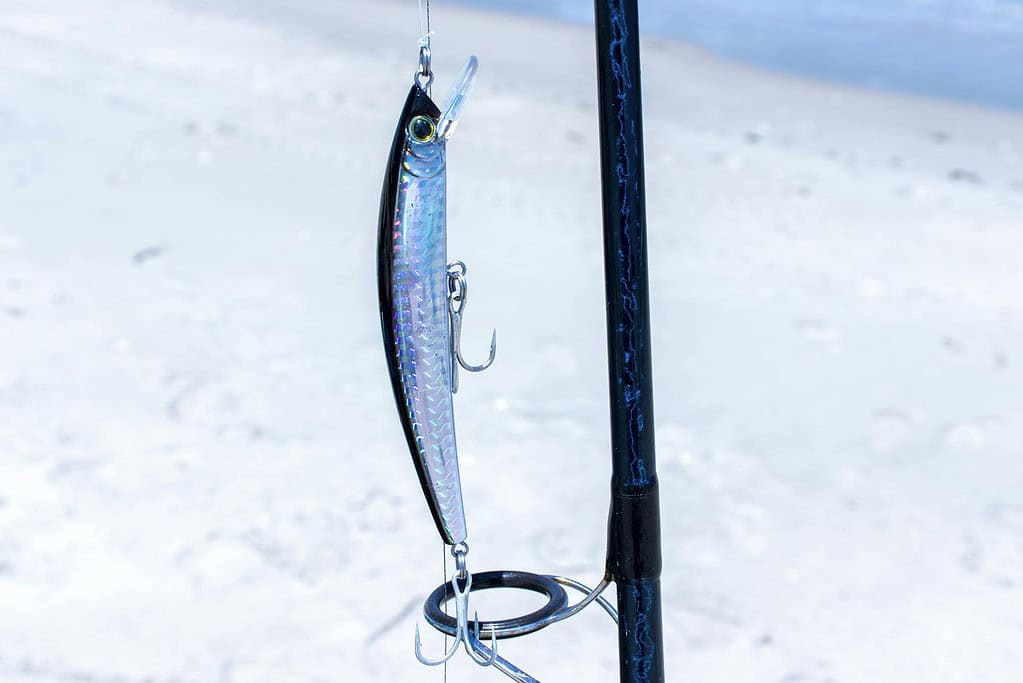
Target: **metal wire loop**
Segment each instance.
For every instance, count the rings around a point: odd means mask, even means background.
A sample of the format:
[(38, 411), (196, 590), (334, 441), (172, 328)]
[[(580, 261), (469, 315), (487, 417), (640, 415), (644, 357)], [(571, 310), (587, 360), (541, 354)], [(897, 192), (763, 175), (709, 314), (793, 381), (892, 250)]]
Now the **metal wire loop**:
[(431, 48), (427, 45), (420, 46), (419, 55), (420, 73), (426, 76), (432, 74), (431, 62), (432, 55)]
[(459, 580), (464, 580), (467, 576), (467, 562), (468, 546), (465, 542), (461, 542), (451, 547), (451, 554), (455, 561), (456, 571), (456, 575)]
[(448, 283), (449, 299), (451, 303), (450, 309), (452, 313), (457, 314), (461, 313), (467, 301), (468, 289), (467, 280), (465, 276), (466, 270), (465, 264), (459, 261), (448, 265)]
[(425, 91), (425, 90), (429, 89), (434, 79), (433, 73), (424, 74), (418, 71), (414, 75), (414, 79), (419, 88)]

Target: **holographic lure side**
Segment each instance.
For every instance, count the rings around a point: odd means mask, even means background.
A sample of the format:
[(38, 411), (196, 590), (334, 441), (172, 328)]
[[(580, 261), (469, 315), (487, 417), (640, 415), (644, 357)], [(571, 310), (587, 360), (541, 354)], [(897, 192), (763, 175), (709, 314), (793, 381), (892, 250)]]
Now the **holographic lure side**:
[(382, 331), (390, 376), (401, 422), (425, 496), (442, 539), (450, 545), (466, 540), (466, 527), (458, 465), (453, 413), (452, 388), (451, 332), (448, 314), (448, 288), (446, 234), (446, 138), (438, 133), (442, 113), (423, 89), (414, 84), (405, 102), (390, 153), (381, 200), (378, 248), (378, 282)]

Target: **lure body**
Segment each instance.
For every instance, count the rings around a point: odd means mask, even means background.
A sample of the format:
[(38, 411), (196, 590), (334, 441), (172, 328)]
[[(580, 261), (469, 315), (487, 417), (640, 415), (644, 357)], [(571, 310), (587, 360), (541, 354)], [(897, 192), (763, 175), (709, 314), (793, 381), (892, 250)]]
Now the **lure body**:
[(422, 88), (414, 84), (405, 102), (392, 145), (382, 192), (378, 244), (378, 283), (382, 331), (391, 381), (403, 430), (427, 501), (441, 537), (450, 545), (466, 540), (466, 527), (457, 456), (452, 397), (452, 332), (448, 309), (448, 289), (446, 217), (446, 138), (438, 134), (441, 112)]

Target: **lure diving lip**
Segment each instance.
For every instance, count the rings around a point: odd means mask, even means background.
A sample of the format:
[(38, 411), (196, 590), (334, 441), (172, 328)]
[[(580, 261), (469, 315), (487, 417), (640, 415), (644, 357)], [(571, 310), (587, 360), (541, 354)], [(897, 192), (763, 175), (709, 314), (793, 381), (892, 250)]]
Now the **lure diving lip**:
[(459, 473), (453, 413), (452, 386), (455, 360), (452, 356), (452, 326), (449, 314), (449, 276), (447, 266), (446, 207), (446, 142), (451, 136), (477, 70), (476, 57), (471, 57), (454, 87), (445, 110), (441, 111), (417, 81), (412, 85), (401, 112), (388, 160), (381, 198), (378, 241), (378, 287), (382, 333), (392, 387), (405, 437), (432, 515), (443, 541), (451, 545), (464, 542), (467, 535)]

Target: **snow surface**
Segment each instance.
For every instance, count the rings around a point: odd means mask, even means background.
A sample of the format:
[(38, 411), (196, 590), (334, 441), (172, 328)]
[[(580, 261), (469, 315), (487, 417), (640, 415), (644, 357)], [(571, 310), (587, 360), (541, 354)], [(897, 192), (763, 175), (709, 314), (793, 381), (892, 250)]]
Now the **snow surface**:
[[(0, 15), (0, 292), (0, 406), (0, 680), (4, 683), (141, 683), (443, 680), (412, 656), (412, 632), (423, 598), (442, 579), (442, 552), (404, 446), (385, 374), (376, 309), (374, 245), (379, 186), (389, 138), (415, 62), (415, 3), (344, 1), (97, 2), (6, 0)], [(644, 69), (658, 448), (664, 522), (664, 626), (669, 680), (732, 683), (1011, 683), (1023, 679), (1023, 116), (794, 79), (727, 63), (681, 44), (646, 42)], [(609, 470), (592, 36), (583, 28), (434, 5), (435, 67), (443, 90), (471, 50), (481, 57), (479, 84), (450, 150), (451, 255), (467, 261), (473, 290), (464, 329), (467, 355), (483, 354), (492, 325), (499, 329), (498, 362), (483, 375), (465, 377), (457, 402), (472, 568), (560, 572), (593, 582), (601, 575)], [(532, 637), (501, 643), (506, 657), (544, 681), (616, 681), (616, 635), (605, 615), (593, 609)], [(516, 596), (481, 595), (476, 602), (483, 616), (506, 616), (536, 604)], [(448, 668), (449, 681), (503, 680), (460, 659)]]

